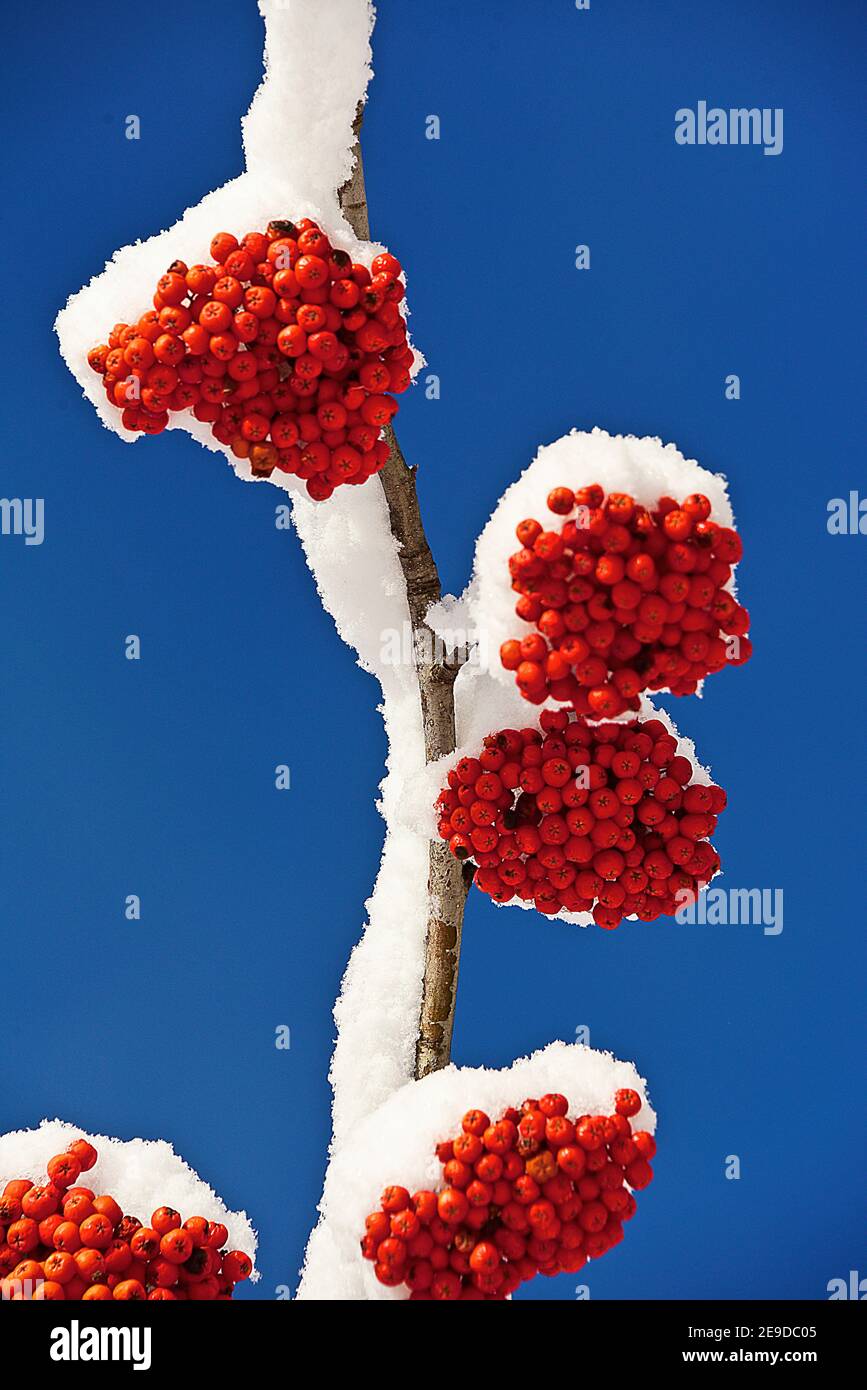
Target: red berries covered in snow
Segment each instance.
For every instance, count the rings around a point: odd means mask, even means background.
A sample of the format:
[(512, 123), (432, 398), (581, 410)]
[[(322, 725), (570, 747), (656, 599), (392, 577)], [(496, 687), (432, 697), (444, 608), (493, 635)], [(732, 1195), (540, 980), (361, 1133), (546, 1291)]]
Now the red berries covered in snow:
[(719, 856), (709, 841), (727, 798), (719, 787), (694, 781), (695, 767), (679, 752), (676, 739), (658, 718), (594, 725), (563, 710), (544, 710), (538, 726), (488, 735), (479, 756), (460, 759), (436, 802), (440, 835), (459, 859), (470, 859), (477, 865), (474, 883), (501, 904), (519, 898), (546, 914), (591, 912), (598, 926), (615, 928), (625, 916), (650, 921), (688, 905), (719, 868)]
[(412, 1300), (502, 1300), (537, 1274), (573, 1273), (623, 1240), (623, 1225), (637, 1210), (633, 1191), (647, 1186), (654, 1174), (648, 1160), (655, 1154), (655, 1141), (647, 1131), (633, 1132), (629, 1119), (641, 1110), (641, 1097), (633, 1090), (619, 1090), (612, 1115), (582, 1115), (570, 1120), (568, 1099), (556, 1093), (525, 1101), (520, 1110), (510, 1109), (494, 1124), (482, 1110), (471, 1110), (464, 1117), (460, 1134), (435, 1150), (444, 1170), (441, 1189), (411, 1193), (404, 1187), (388, 1187), (383, 1194), (379, 1210), (368, 1215), (360, 1248), (380, 1283), (390, 1287), (406, 1286)]
[(667, 688), (677, 695), (691, 694), (703, 678), (728, 664), (741, 665), (750, 657), (749, 615), (730, 593), (730, 579), (743, 550), (736, 531), (713, 521), (710, 501), (695, 493), (679, 504), (670, 497), (660, 498), (653, 512), (637, 504), (631, 496), (592, 485), (573, 492), (569, 487), (556, 487), (547, 498), (548, 510), (563, 522), (521, 521), (515, 531), (522, 548), (509, 558), (512, 587), (519, 595), (515, 613), (532, 631), (504, 642), (499, 655), (527, 700), (540, 705), (551, 696), (593, 719), (615, 718), (628, 709), (637, 709), (639, 692)]
[(108, 400), (121, 411), (124, 428), (156, 435), (166, 427), (171, 414), (189, 410), (240, 458), (247, 458), (255, 475), (268, 478), (275, 469), (304, 479), (311, 497), (322, 501), (343, 483), (361, 484), (382, 468), (389, 454), (382, 432), (398, 409), (394, 396), (408, 388), (413, 357), (400, 307), (404, 292), (400, 263), (386, 252), (374, 258), (370, 270), (334, 247), (314, 221), (272, 222), (265, 233), (249, 232), (240, 242), (228, 232), (216, 235), (210, 245), (211, 262), (190, 267), (177, 260), (158, 281), (152, 307), (134, 324), (115, 324), (107, 343), (91, 349), (88, 364), (102, 376)]
[(97, 1161), (97, 1151), (84, 1139), (71, 1142), (66, 1152), (49, 1159), (46, 1184), (33, 1184), (29, 1178), (8, 1181), (0, 1198), (0, 1299), (19, 1301), (123, 1300), (229, 1300), (237, 1283), (251, 1276), (252, 1262), (244, 1252), (225, 1250), (228, 1232), (225, 1226), (195, 1215), (184, 1222), (180, 1213), (168, 1206), (159, 1207), (145, 1226), (137, 1217), (125, 1215), (116, 1201), (77, 1182)]

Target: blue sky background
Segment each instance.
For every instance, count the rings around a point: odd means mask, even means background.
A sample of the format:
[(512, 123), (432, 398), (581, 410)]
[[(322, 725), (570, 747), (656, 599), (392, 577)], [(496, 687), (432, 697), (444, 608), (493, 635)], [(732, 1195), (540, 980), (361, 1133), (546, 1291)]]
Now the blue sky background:
[[(443, 385), (439, 402), (411, 392), (398, 421), (446, 588), (464, 587), (475, 537), (497, 497), (537, 449), (574, 425), (659, 435), (728, 477), (747, 550), (740, 590), (753, 615), (754, 661), (712, 680), (705, 698), (670, 702), (731, 798), (718, 835), (728, 886), (784, 889), (784, 931), (658, 924), (584, 933), (470, 898), (453, 1054), (459, 1063), (498, 1065), (587, 1024), (593, 1044), (638, 1061), (660, 1116), (658, 1173), (622, 1246), (582, 1274), (595, 1298), (824, 1298), (827, 1280), (864, 1266), (855, 1175), (864, 1150), (860, 1122), (858, 976), (863, 964), (863, 632), (860, 598), (865, 538), (827, 535), (827, 501), (865, 484), (854, 402), (861, 388), (857, 152), (864, 135), (856, 75), (863, 55), (856, 3), (604, 4), (382, 0), (364, 142), (372, 226), (410, 268), (414, 334)], [(2, 495), (46, 498), (45, 544), (0, 536), (2, 784), (0, 1130), (59, 1115), (97, 1132), (166, 1137), (233, 1206), (247, 1206), (261, 1234), (259, 1299), (294, 1281), (319, 1195), (329, 1130), (330, 1011), (375, 873), (383, 831), (373, 801), (385, 751), (374, 687), (323, 615), (294, 535), (275, 531), (272, 490), (241, 486), (220, 462), (177, 433), (129, 450), (102, 428), (60, 360), (51, 327), (57, 309), (120, 245), (155, 232), (242, 167), (238, 120), (259, 80), (262, 28), (253, 0), (68, 7), (36, 0), (6, 14), (4, 277)], [(708, 103), (785, 108), (785, 146), (776, 159), (755, 148), (679, 148), (672, 139), (676, 108)], [(520, 1297), (572, 1299), (578, 1278), (538, 1281)], [(292, 792), (273, 790), (275, 763), (292, 765)], [(143, 660), (124, 660), (123, 638), (141, 634)], [(142, 896), (142, 922), (124, 920), (126, 894)], [(291, 1026), (291, 1052), (274, 1050), (275, 1025)], [(724, 399), (726, 374), (741, 375), (742, 399)], [(574, 269), (576, 244), (591, 245), (591, 270)], [(724, 1180), (727, 1154), (740, 1155), (742, 1179)], [(141, 116), (141, 141), (123, 138), (129, 113)], [(423, 138), (430, 113), (441, 116), (441, 140)]]

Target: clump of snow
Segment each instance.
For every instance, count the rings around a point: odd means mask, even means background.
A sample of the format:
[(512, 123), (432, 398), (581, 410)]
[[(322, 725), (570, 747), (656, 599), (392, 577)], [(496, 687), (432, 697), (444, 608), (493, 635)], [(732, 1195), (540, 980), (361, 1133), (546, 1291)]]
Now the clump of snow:
[(329, 1076), (333, 1090), (333, 1146), (335, 1150), (352, 1132), (355, 1125), (413, 1075), (417, 1029), (420, 1011), (427, 919), (428, 840), (424, 837), (403, 828), (389, 828), (373, 893), (366, 904), (367, 916), (362, 936), (352, 952), (334, 1009), (337, 1035)]
[(255, 1260), (257, 1235), (245, 1211), (232, 1212), (206, 1182), (163, 1140), (134, 1139), (126, 1141), (88, 1133), (66, 1121), (44, 1119), (37, 1129), (15, 1131), (0, 1135), (0, 1190), (11, 1179), (30, 1178), (36, 1183), (47, 1181), (46, 1166), (53, 1155), (64, 1152), (71, 1141), (82, 1137), (97, 1149), (97, 1162), (79, 1181), (99, 1194), (112, 1195), (124, 1211), (147, 1224), (153, 1211), (163, 1204), (177, 1209), (184, 1220), (194, 1215), (225, 1224), (228, 1230), (227, 1248), (242, 1250)]
[(598, 482), (606, 492), (623, 490), (647, 508), (654, 508), (660, 496), (669, 495), (680, 501), (692, 492), (704, 493), (711, 502), (713, 519), (728, 527), (734, 523), (724, 475), (710, 472), (695, 461), (684, 458), (673, 443), (665, 445), (656, 437), (613, 436), (597, 427), (590, 432), (574, 430), (541, 449), (522, 475), (506, 490), (477, 541), (472, 581), (464, 598), (468, 625), (478, 635), (480, 664), (502, 684), (515, 684), (514, 673), (503, 669), (498, 653), (503, 642), (533, 630), (514, 615), (515, 598), (508, 567), (509, 558), (519, 547), (514, 530), (519, 522), (532, 516), (544, 524), (546, 516), (557, 530), (565, 519), (547, 512), (546, 497), (554, 487), (565, 486), (578, 489)]
[(370, 40), (375, 15), (370, 0), (315, 0), (257, 0), (266, 24), (264, 57), (265, 77), (242, 124), (247, 173), (264, 180), (288, 178), (325, 209), (336, 204), (336, 193), (351, 174), (352, 122), (372, 74)]
[(310, 1240), (299, 1300), (406, 1300), (407, 1288), (386, 1288), (377, 1282), (371, 1264), (361, 1257), (359, 1246), (367, 1214), (377, 1209), (382, 1188), (393, 1183), (415, 1190), (443, 1187), (441, 1166), (435, 1155), (436, 1144), (459, 1133), (462, 1115), (470, 1108), (481, 1108), (493, 1119), (528, 1097), (559, 1091), (568, 1097), (571, 1115), (612, 1113), (616, 1090), (626, 1087), (636, 1090), (643, 1099), (642, 1109), (632, 1122), (634, 1129), (655, 1130), (656, 1117), (647, 1100), (646, 1084), (633, 1065), (585, 1046), (557, 1041), (504, 1069), (450, 1067), (399, 1088), (355, 1129), (350, 1139), (333, 1153), (321, 1207), (323, 1218)]
[(381, 710), (388, 739), (387, 774), (380, 787), (380, 808), (386, 823), (386, 841), (363, 936), (353, 951), (335, 1008), (338, 1033), (330, 1075), (334, 1093), (334, 1144), (339, 1144), (354, 1125), (412, 1075), (423, 971), (428, 863), (428, 818), (404, 814), (412, 791), (426, 770), (417, 676), (406, 641), (410, 623), (405, 587), (382, 488), (374, 482), (363, 487), (341, 489), (323, 506), (300, 497), (294, 501), (294, 520), (321, 598), (344, 641), (358, 652), (359, 663), (376, 677), (382, 690)]
[[(209, 261), (209, 243), (217, 231), (228, 231), (240, 237), (250, 230), (264, 230), (273, 218), (314, 218), (337, 247), (368, 266), (384, 245), (358, 241), (339, 207), (338, 192), (351, 171), (352, 122), (371, 75), (369, 41), (374, 15), (370, 0), (302, 0), (258, 0), (265, 23), (265, 75), (243, 124), (247, 171), (190, 207), (170, 229), (117, 251), (101, 273), (70, 298), (55, 323), (63, 358), (104, 424), (129, 445), (147, 438), (147, 448), (160, 447), (155, 439), (123, 429), (120, 411), (107, 400), (100, 376), (87, 365), (87, 351), (106, 339), (115, 322), (135, 322), (150, 305), (157, 280), (178, 257), (191, 265)], [(186, 411), (170, 414), (168, 428), (185, 431), (206, 448), (223, 456), (244, 481), (267, 482), (293, 495), (305, 494), (304, 482), (277, 469), (269, 480), (254, 478), (249, 461), (238, 459), (213, 437), (210, 426)], [(416, 352), (415, 374), (424, 359)]]

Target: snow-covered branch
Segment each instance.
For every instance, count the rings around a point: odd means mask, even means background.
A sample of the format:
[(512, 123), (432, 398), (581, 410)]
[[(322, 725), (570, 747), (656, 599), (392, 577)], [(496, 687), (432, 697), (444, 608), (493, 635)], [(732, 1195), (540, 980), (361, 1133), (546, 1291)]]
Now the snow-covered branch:
[[(440, 580), (423, 526), (417, 494), (415, 470), (407, 465), (392, 427), (388, 426), (389, 459), (380, 476), (388, 507), (391, 530), (398, 544), (398, 555), (406, 586), (420, 696), (426, 761), (430, 763), (454, 751), (456, 745), (454, 683), (462, 663), (461, 656), (444, 653), (428, 623), (428, 611), (441, 597)], [(445, 845), (430, 841), (425, 964), (414, 1074), (420, 1078), (449, 1063), (463, 918), (468, 879)], [(360, 142), (363, 106), (359, 105), (354, 128), (355, 137), (353, 173), (340, 191), (342, 210), (359, 238), (370, 238), (369, 217)]]

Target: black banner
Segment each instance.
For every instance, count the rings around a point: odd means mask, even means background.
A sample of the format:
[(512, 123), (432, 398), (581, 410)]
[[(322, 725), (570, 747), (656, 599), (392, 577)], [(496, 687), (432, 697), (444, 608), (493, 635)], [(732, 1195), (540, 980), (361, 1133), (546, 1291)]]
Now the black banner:
[[(0, 1302), (0, 1342), (5, 1384), (15, 1384), (15, 1372), (46, 1373), (60, 1384), (70, 1376), (93, 1378), (103, 1372), (170, 1377), (173, 1385), (180, 1373), (192, 1372), (198, 1385), (203, 1375), (216, 1374), (222, 1383), (237, 1368), (245, 1368), (250, 1380), (298, 1371), (298, 1354), (312, 1351), (308, 1338), (321, 1338), (320, 1312), (311, 1323), (306, 1303), (298, 1312), (290, 1302), (243, 1301), (227, 1309), (215, 1303), (190, 1304), (180, 1311), (161, 1303), (79, 1303), (66, 1307), (36, 1302), (23, 1309)], [(574, 1368), (570, 1374), (642, 1372), (719, 1366), (806, 1367), (826, 1373), (857, 1364), (858, 1312), (844, 1300), (821, 1302), (582, 1302), (572, 1305), (566, 1321), (555, 1320), (556, 1335), (565, 1337), (560, 1356)], [(321, 1371), (331, 1377), (343, 1354), (358, 1365), (364, 1356), (351, 1340), (331, 1337), (324, 1344)], [(496, 1342), (478, 1350), (484, 1361), (495, 1347), (505, 1345), (503, 1330), (498, 1328)], [(398, 1329), (401, 1323), (375, 1324), (378, 1335)], [(331, 1303), (332, 1315), (342, 1316), (344, 1309)], [(527, 1335), (523, 1321), (511, 1330)], [(418, 1324), (410, 1323), (407, 1330), (418, 1336)]]

